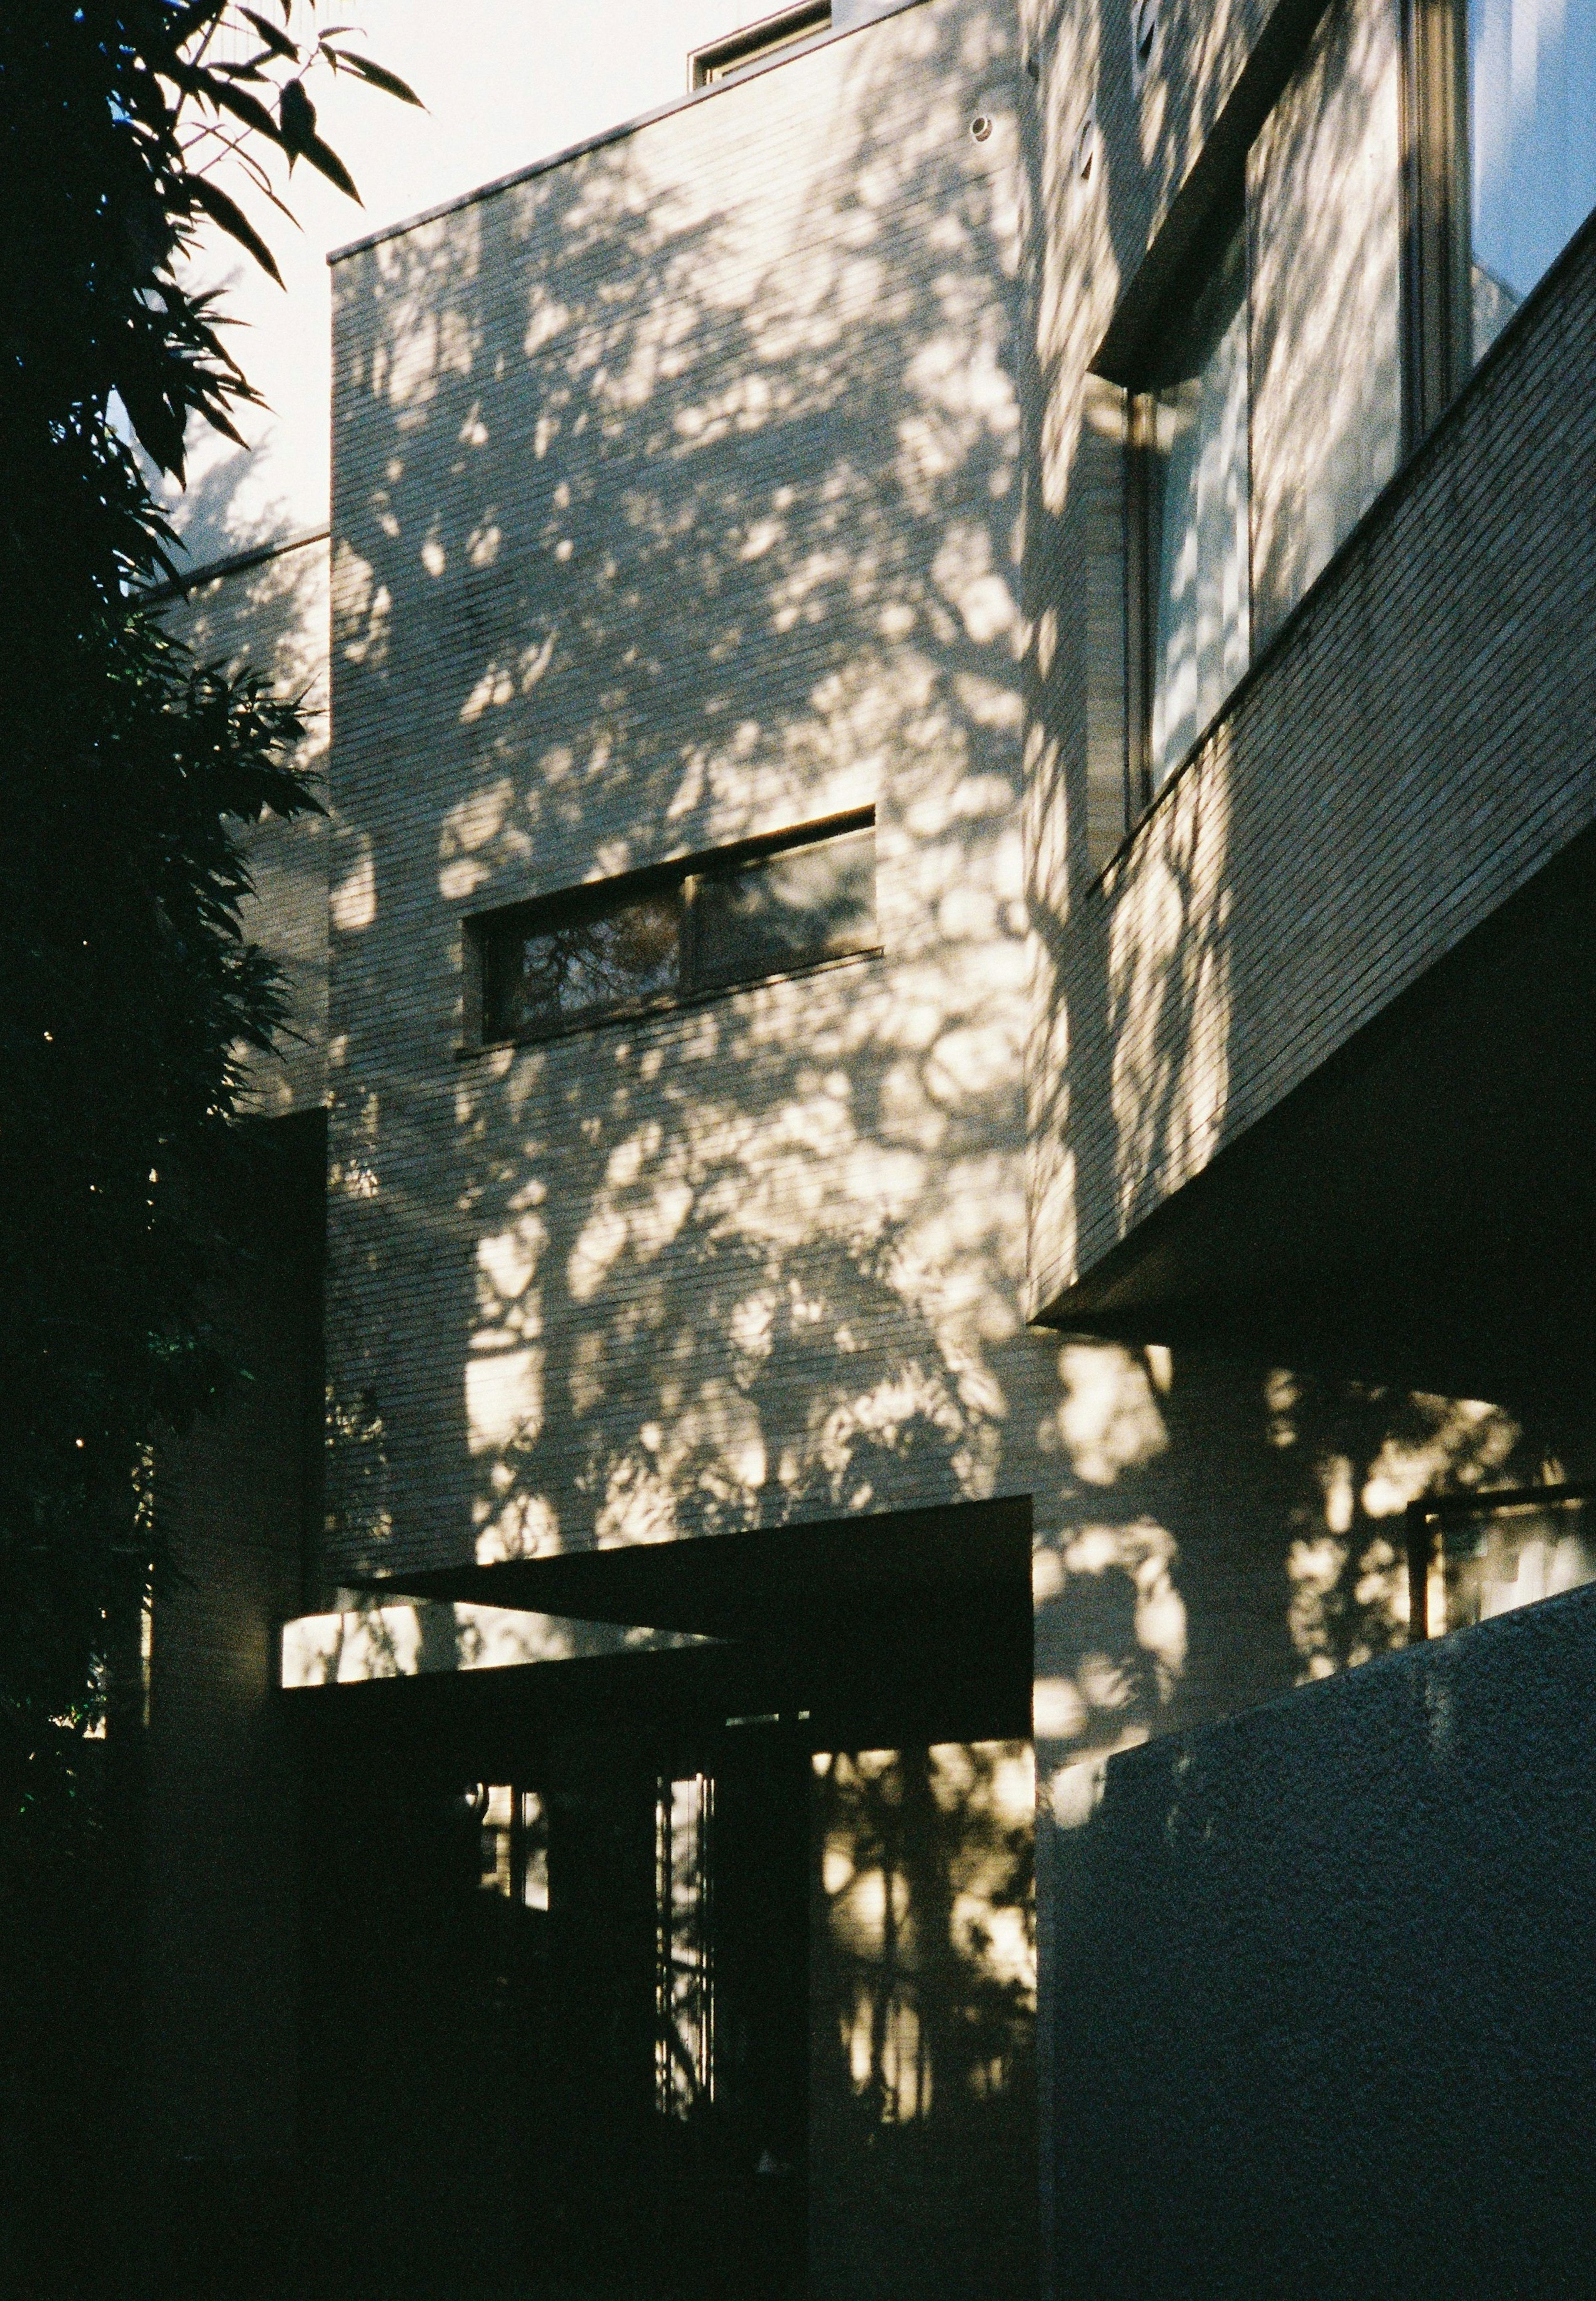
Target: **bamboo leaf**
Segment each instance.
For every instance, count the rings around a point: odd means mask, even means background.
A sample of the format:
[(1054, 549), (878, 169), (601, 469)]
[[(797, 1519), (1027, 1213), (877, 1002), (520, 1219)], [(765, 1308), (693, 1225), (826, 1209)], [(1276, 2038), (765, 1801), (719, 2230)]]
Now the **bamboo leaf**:
[(374, 87), (417, 108), (427, 108), (411, 87), (396, 74), (369, 59), (343, 51), (329, 50), (325, 51), (336, 63)]
[(274, 54), (295, 63), (299, 63), (300, 52), (297, 45), (267, 20), (250, 8), (245, 6), (239, 13), (253, 26)]
[(338, 155), (318, 137), (313, 135), (304, 149), (304, 155), (309, 163), (358, 205), (363, 205), (355, 183)]
[(316, 111), (301, 81), (297, 79), (287, 83), (281, 90), (279, 102), (279, 116), (280, 123), (280, 142), (291, 158), (308, 154), (310, 146), (315, 141)]
[(247, 250), (280, 286), (283, 284), (279, 268), (270, 248), (241, 210), (227, 193), (202, 175), (188, 179), (188, 188), (196, 204), (225, 231)]

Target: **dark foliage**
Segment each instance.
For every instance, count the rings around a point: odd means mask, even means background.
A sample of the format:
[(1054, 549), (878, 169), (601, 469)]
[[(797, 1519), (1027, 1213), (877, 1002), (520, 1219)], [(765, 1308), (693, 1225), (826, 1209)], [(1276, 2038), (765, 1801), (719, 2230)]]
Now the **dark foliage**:
[(291, 763), (302, 720), (253, 678), (195, 665), (141, 596), (165, 572), (171, 539), (132, 441), (157, 470), (182, 479), (185, 441), (196, 421), (236, 438), (233, 413), (257, 397), (226, 347), (213, 297), (186, 284), (185, 258), (202, 228), (219, 225), (275, 272), (267, 244), (217, 174), (280, 206), (267, 170), (302, 159), (353, 194), (347, 171), (318, 135), (306, 71), (343, 69), (414, 102), (394, 77), (329, 38), (297, 39), (294, 0), (278, 0), (281, 23), (224, 0), (30, 0), (0, 11), (0, 185), (11, 226), (0, 245), (0, 663), (7, 818), (0, 861), (0, 1836), (22, 1814), (70, 1811), (117, 1622), (159, 1566), (148, 1468), (151, 1444), (220, 1396), (233, 1355), (209, 1319), (210, 1282), (230, 1249), (221, 1212), (236, 1155), (239, 1049), (269, 1047), (283, 1018), (272, 970), (242, 934), (242, 824), (317, 804)]

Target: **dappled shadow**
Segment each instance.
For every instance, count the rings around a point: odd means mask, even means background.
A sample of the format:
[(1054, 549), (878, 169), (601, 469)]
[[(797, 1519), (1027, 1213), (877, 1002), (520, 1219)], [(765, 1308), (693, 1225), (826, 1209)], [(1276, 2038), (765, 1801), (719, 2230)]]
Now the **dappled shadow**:
[[(338, 1038), (350, 1026), (333, 1237), (381, 1241), (383, 1320), (348, 1258), (339, 1380), (381, 1414), (389, 1494), (379, 1563), (439, 1554), (442, 1526), (480, 1560), (990, 1494), (1001, 1476), (1002, 1426), (1037, 1354), (1018, 1328), (1017, 1073), (1024, 979), (1012, 563), (1016, 410), (1003, 363), (1011, 313), (1010, 62), (997, 16), (915, 13), (352, 259), (338, 274), (338, 796), (349, 859), (336, 885)], [(878, 916), (888, 955), (664, 1017), (475, 1059), (439, 1092), (460, 1025), (458, 916), (470, 908), (875, 801)], [(455, 1447), (395, 1406), (415, 1378), (398, 1349), (406, 1296), (454, 1362)], [(758, 138), (792, 113), (780, 82), (823, 73), (779, 176), (759, 166)], [(979, 98), (999, 132), (971, 138)]]
[(1030, 1751), (1024, 1745), (981, 1744), (817, 1757), (817, 1894), (811, 1952), (810, 2145), (818, 2289), (839, 2295), (1024, 2289), (1034, 2278), (1034, 2090), (1033, 1786)]
[[(525, 1556), (1010, 1494), (1032, 1495), (1038, 1536), (1038, 1729), (1050, 1763), (1289, 1686), (1305, 1669), (1303, 1527), (1326, 1509), (1313, 1448), (1275, 1443), (1266, 1369), (1058, 1340), (1025, 1329), (1024, 1049), (1033, 957), (1070, 925), (1037, 872), (1025, 904), (1021, 787), (1031, 775), (1033, 859), (1049, 858), (1046, 759), (1022, 752), (1022, 624), (1014, 598), (1018, 430), (1013, 119), (1021, 74), (1000, 16), (973, 7), (914, 11), (352, 256), (338, 265), (331, 1336), (333, 1505), (326, 1577)], [(474, 910), (873, 802), (882, 956), (523, 1048), (465, 1055), (461, 918)], [(1070, 1156), (1110, 1156), (1116, 1205), (1204, 1159), (1225, 1110), (1229, 833), (1223, 776), (1176, 791), (1102, 978), (1113, 1008), (1069, 1087), (1077, 1105), (1106, 1047), (1111, 1134), (1072, 1125)], [(1351, 1661), (1384, 1636), (1358, 1626), (1312, 1650)], [(1366, 1393), (1325, 1390), (1333, 1418)]]

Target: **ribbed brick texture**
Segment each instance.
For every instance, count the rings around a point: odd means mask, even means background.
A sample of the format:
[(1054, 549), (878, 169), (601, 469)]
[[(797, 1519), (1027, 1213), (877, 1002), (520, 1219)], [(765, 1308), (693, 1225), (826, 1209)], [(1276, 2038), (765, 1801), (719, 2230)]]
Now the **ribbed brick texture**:
[[(1040, 213), (1074, 217), (1051, 258), (1057, 288), (1038, 305), (1039, 516), (1031, 531), (1026, 597), (1039, 612), (1032, 673), (1032, 891), (1049, 973), (1031, 1039), (1033, 1304), (1047, 1305), (1410, 984), (1589, 823), (1596, 799), (1593, 479), (1596, 475), (1596, 247), (1578, 247), (1364, 524), (1100, 884), (1090, 816), (1088, 722), (1094, 695), (1090, 569), (1101, 547), (1093, 489), (1100, 448), (1079, 419), (1083, 372), (1125, 283), (1107, 243), (1131, 248), (1155, 217), (1131, 148), (1157, 105), (1174, 149), (1182, 143), (1173, 60), (1161, 95), (1150, 84), (1138, 121), (1125, 86), (1100, 106), (1105, 192), (1071, 188), (1045, 113), (1030, 151)], [(1085, 12), (1068, 12), (1052, 32), (1058, 47), (1080, 35)]]
[[(1015, 59), (1006, 9), (970, 4), (910, 10), (360, 251), (336, 265), (331, 1321), (335, 1444), (329, 1575), (1032, 1489), (1035, 1430), (1057, 1398), (1056, 1343), (1023, 1331), (1020, 1063), (1027, 969), (1019, 806)], [(876, 807), (882, 957), (513, 1055), (462, 1055), (462, 917), (485, 907), (872, 800)]]

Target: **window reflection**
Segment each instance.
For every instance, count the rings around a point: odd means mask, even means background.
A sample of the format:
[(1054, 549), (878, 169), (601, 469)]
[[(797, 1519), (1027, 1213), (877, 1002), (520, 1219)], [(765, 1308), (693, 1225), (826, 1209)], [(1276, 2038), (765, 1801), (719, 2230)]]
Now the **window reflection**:
[(1588, 0), (1470, 0), (1467, 12), (1473, 353), (1477, 361), (1596, 204), (1596, 10)]
[(873, 946), (875, 940), (873, 833), (865, 831), (789, 850), (729, 872), (706, 875), (696, 882), (693, 895), (695, 982), (706, 990), (792, 970)]
[(582, 1025), (877, 950), (873, 807), (704, 858), (689, 858), (617, 881), (581, 887), (485, 916), (467, 925), (468, 952), (479, 966), (480, 1031), (483, 1042), (549, 1036)]
[(1254, 643), (1261, 648), (1291, 611), (1394, 473), (1400, 458), (1403, 384), (1400, 343), (1400, 21), (1396, 0), (1341, 0), (1324, 13), (1307, 54), (1255, 142), (1247, 164), (1250, 271)]
[(1587, 1508), (1578, 1506), (1509, 1513), (1446, 1526), (1441, 1533), (1439, 1576), (1433, 1569), (1429, 1607), (1430, 1627), (1434, 1635), (1467, 1627), (1596, 1580), (1596, 1529)]
[(1156, 791), (1191, 748), (1247, 667), (1249, 651), (1248, 340), (1244, 230), (1239, 216), (1181, 335), (1169, 347), (1150, 406), (1148, 560), (1152, 581), (1150, 779)]
[(493, 1038), (552, 1031), (588, 1016), (672, 994), (680, 988), (682, 901), (679, 885), (618, 902), (612, 898), (572, 898), (546, 928), (492, 939), (485, 952), (483, 998), (485, 1031)]

